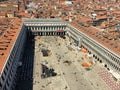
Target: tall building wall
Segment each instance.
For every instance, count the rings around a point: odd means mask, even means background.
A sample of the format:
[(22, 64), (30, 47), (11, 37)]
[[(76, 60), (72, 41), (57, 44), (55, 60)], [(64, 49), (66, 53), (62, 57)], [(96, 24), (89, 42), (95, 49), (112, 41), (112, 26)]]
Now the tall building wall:
[(8, 58), (9, 59), (5, 61), (7, 61), (5, 65), (4, 69), (0, 77), (0, 90), (12, 90), (13, 87), (14, 89), (16, 76), (17, 67), (19, 67), (19, 60), (22, 58), (20, 57), (22, 53), (21, 53), (23, 49), (25, 41), (26, 41), (27, 34), (25, 28), (25, 26), (23, 25), (19, 34), (15, 42)]

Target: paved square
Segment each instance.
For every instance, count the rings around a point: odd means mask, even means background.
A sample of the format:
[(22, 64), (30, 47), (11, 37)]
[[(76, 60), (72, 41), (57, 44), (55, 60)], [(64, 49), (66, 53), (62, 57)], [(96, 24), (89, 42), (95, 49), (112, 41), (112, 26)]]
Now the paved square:
[[(70, 45), (69, 38), (63, 39), (59, 37), (55, 36), (43, 36), (35, 40), (35, 51), (34, 64), (33, 77), (34, 75), (33, 81), (34, 85), (33, 86), (33, 90), (111, 90), (111, 89), (99, 75), (98, 73), (101, 69), (105, 70), (105, 68), (100, 65), (99, 62), (96, 62), (92, 69), (88, 71), (81, 65), (82, 63), (83, 62), (87, 60), (87, 58), (85, 58), (85, 53), (81, 52), (82, 51), (77, 51), (77, 49), (75, 49), (74, 44)], [(41, 79), (42, 69), (41, 64), (43, 64), (47, 66), (49, 68), (53, 68), (57, 74), (57, 76), (44, 78), (45, 79)], [(41, 51), (41, 46), (50, 50), (51, 52), (52, 53), (48, 56), (44, 57)], [(70, 46), (74, 49), (72, 50), (68, 49), (68, 46)], [(69, 63), (65, 63), (65, 61), (71, 62)]]

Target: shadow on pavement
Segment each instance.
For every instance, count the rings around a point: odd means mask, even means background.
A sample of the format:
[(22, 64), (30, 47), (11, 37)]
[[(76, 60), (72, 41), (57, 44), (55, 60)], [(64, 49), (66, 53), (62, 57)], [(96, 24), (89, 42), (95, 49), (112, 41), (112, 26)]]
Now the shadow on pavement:
[(17, 82), (15, 90), (32, 90), (33, 88), (33, 71), (34, 57), (34, 51), (35, 43), (33, 39), (34, 39), (34, 36), (28, 36), (27, 39), (23, 55), (20, 61), (22, 62), (22, 66), (18, 67), (17, 72), (17, 80), (16, 84)]

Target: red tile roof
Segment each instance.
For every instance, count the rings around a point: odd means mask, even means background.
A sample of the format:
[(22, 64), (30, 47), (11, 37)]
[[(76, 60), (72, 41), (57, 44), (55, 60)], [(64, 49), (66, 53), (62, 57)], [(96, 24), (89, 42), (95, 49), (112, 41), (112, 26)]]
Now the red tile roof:
[[(101, 44), (115, 53), (119, 56), (120, 56), (120, 42), (117, 42), (117, 43), (113, 40), (111, 40), (104, 38), (101, 34), (100, 36), (100, 32), (96, 29), (92, 27), (87, 27), (87, 28), (79, 25), (76, 23), (71, 23), (71, 25), (72, 25), (79, 30), (92, 38)], [(117, 44), (117, 47), (116, 46), (115, 44)]]
[[(5, 33), (1, 36), (0, 37), (0, 73), (1, 73), (4, 66), (6, 62), (6, 61), (8, 58), (13, 45), (16, 40), (18, 35), (20, 31), (20, 28), (22, 23), (20, 19), (14, 18), (14, 21), (12, 23), (14, 27), (15, 28), (10, 29), (10, 28), (7, 29)], [(21, 25), (18, 25), (19, 24)]]

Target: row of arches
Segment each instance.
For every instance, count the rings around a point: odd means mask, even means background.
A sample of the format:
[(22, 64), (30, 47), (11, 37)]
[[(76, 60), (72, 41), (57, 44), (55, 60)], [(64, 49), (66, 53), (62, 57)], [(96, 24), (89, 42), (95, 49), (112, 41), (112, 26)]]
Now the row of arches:
[(108, 70), (110, 70), (111, 69), (119, 72), (120, 70), (119, 65), (118, 67), (119, 63), (119, 62), (116, 58), (116, 61), (114, 58), (114, 62), (112, 57), (111, 59), (112, 56), (106, 52), (102, 53), (103, 55), (102, 57), (100, 53), (99, 55), (99, 51), (98, 53), (97, 51), (94, 46), (94, 48), (90, 47), (93, 45), (86, 45), (84, 41), (83, 47), (84, 46), (88, 49), (86, 50), (90, 50), (91, 52), (91, 48), (93, 52), (91, 53), (95, 54), (92, 56), (97, 60)]
[[(97, 55), (93, 54), (93, 58), (95, 58), (98, 62), (102, 64), (103, 62), (104, 61), (100, 59)], [(109, 65), (106, 63), (104, 63), (103, 66), (108, 70), (110, 70)], [(83, 48), (84, 48), (89, 51), (87, 52), (90, 54), (92, 54), (92, 52), (87, 49), (86, 47), (82, 46), (80, 47)]]
[(33, 30), (38, 31), (52, 31), (61, 30), (65, 30), (66, 28), (66, 26), (28, 26), (27, 29), (29, 30), (31, 30), (35, 31)]
[(32, 32), (32, 36), (33, 35), (46, 36), (65, 36), (66, 34), (65, 30), (64, 32)]

